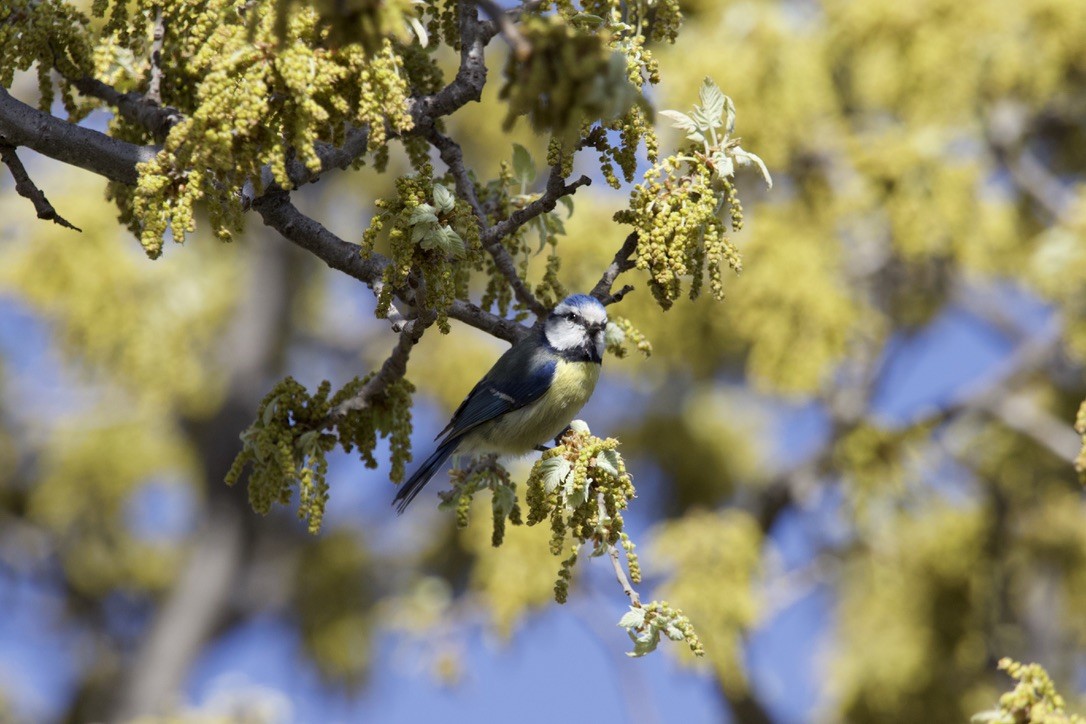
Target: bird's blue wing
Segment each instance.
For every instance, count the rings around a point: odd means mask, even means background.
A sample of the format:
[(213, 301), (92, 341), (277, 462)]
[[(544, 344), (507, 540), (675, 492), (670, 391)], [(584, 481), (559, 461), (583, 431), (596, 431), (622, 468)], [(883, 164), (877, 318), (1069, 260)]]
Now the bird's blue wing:
[(541, 397), (551, 385), (556, 367), (555, 360), (539, 355), (534, 347), (519, 343), (506, 352), (469, 394), (454, 414), (449, 424), (438, 436), (448, 440), (465, 434), (479, 425), (527, 405)]

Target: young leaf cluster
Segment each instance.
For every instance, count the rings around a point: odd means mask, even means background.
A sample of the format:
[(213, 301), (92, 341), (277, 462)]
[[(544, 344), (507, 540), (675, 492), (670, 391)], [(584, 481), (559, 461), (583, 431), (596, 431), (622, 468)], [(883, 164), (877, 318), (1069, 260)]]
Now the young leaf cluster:
[(622, 541), (624, 523), (621, 512), (635, 495), (635, 489), (621, 457), (617, 451), (618, 441), (612, 438), (602, 439), (591, 435), (586, 425), (576, 421), (557, 445), (544, 453), (533, 467), (526, 484), (525, 500), (528, 508), (527, 524), (532, 526), (547, 520), (551, 530), (550, 550), (555, 557), (568, 550), (573, 551), (562, 563), (555, 589), (555, 598), (560, 604), (565, 602), (578, 552), (583, 545), (590, 544), (593, 556), (601, 555)]
[(673, 111), (663, 111), (679, 128), (686, 131), (689, 148), (654, 165), (631, 193), (629, 208), (614, 215), (617, 221), (633, 225), (639, 234), (636, 256), (636, 267), (650, 273), (649, 288), (660, 306), (666, 311), (682, 293), (682, 279), (691, 277), (689, 296), (693, 299), (699, 296), (707, 270), (712, 297), (721, 300), (724, 294), (721, 267), (725, 264), (738, 273), (742, 267), (738, 251), (728, 236), (728, 227), (735, 231), (742, 227), (742, 207), (732, 181), (737, 167), (753, 164), (761, 170), (767, 182), (772, 183), (760, 158), (740, 148), (739, 139), (731, 137), (735, 118), (734, 105), (709, 78), (701, 86), (700, 105), (689, 115)]
[(694, 655), (701, 657), (705, 653), (702, 643), (688, 617), (679, 609), (672, 608), (668, 601), (654, 601), (640, 606), (631, 606), (628, 612), (622, 616), (618, 625), (626, 630), (634, 644), (634, 650), (626, 654), (631, 657), (641, 657), (656, 650), (662, 635), (675, 642), (685, 641)]
[(475, 460), (463, 469), (455, 469), (449, 474), (453, 489), (438, 494), (442, 498), (441, 509), (455, 509), (457, 528), (462, 529), (468, 526), (471, 503), (476, 493), (482, 490), (490, 490), (492, 494), (493, 531), (491, 541), (493, 547), (499, 547), (504, 540), (506, 520), (515, 525), (521, 525), (523, 521), (520, 507), (516, 497), (515, 486), (507, 470), (497, 462), (497, 455), (488, 455)]
[[(567, 295), (567, 290), (558, 277), (560, 262), (558, 251), (559, 236), (565, 236), (563, 213), (567, 219), (573, 213), (573, 201), (568, 195), (559, 199), (562, 208), (544, 212), (506, 235), (500, 242), (517, 263), (517, 273), (523, 279), (527, 280), (532, 259), (546, 251), (543, 273), (533, 292), (545, 307), (552, 306)], [(540, 194), (530, 190), (537, 179), (537, 167), (528, 150), (519, 144), (513, 144), (512, 163), (502, 161), (497, 178), (480, 190), (480, 200), (493, 221), (505, 218), (538, 200)], [(481, 307), (494, 308), (504, 316), (515, 307), (516, 300), (508, 281), (498, 268), (492, 257), (487, 257), (484, 266), (487, 282), (482, 295)], [(526, 317), (527, 311), (519, 308), (518, 320)]]
[(375, 204), (382, 211), (375, 215), (363, 235), (362, 252), (364, 256), (373, 253), (381, 232), (387, 232), (390, 263), (384, 271), (382, 288), (378, 300), (377, 317), (388, 318), (395, 290), (405, 288), (413, 274), (419, 274), (425, 286), (427, 304), (438, 313), (437, 324), (444, 333), (449, 331), (447, 309), (455, 299), (466, 297), (471, 270), (483, 267), (478, 221), (467, 203), (455, 197), (446, 185), (434, 182), (431, 166), (426, 162), (416, 175), (399, 177), (396, 181), (396, 199), (379, 199)]
[(312, 396), (294, 378), (288, 377), (272, 388), (259, 406), (256, 419), (241, 436), (243, 446), (226, 477), (226, 484), (238, 483), (247, 465), (252, 467), (247, 481), (250, 504), (259, 514), (267, 514), (275, 503), (288, 504), (296, 488), (299, 496), (298, 517), (308, 521), (309, 531), (314, 534), (320, 530), (328, 494), (326, 455), (338, 444), (346, 453), (356, 449), (367, 467), (376, 468), (377, 462), (373, 455), (378, 435), (390, 438), (391, 480), (402, 481), (406, 463), (410, 462), (411, 402), (414, 386), (404, 378), (393, 382), (364, 406), (339, 415), (334, 414), (341, 403), (358, 395), (369, 378), (355, 378), (332, 396), (330, 384), (324, 380)]

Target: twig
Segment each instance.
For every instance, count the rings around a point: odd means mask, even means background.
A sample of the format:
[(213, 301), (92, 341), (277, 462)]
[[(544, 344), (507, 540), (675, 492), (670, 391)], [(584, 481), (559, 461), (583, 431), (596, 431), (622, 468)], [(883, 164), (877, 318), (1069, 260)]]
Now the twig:
[[(630, 601), (632, 607), (641, 608), (641, 603), (639, 594), (633, 587), (628, 578), (620, 560), (618, 550), (613, 544), (607, 543), (607, 550), (613, 566), (617, 580)], [(597, 500), (601, 519), (607, 515), (605, 499), (603, 493), (597, 493)]]
[(1050, 214), (1058, 222), (1068, 224), (1073, 222), (1069, 215), (1075, 198), (1074, 192), (1048, 170), (1042, 162), (1027, 148), (1023, 147), (1022, 141), (1027, 131), (1024, 107), (1018, 104), (1004, 102), (999, 104), (989, 113), (986, 131), (990, 143), (997, 157), (1003, 162), (1016, 186)]
[(506, 41), (510, 46), (517, 60), (523, 62), (530, 56), (532, 48), (530, 44), (519, 31), (507, 11), (492, 0), (471, 0), (477, 5), (491, 18)]
[(81, 230), (59, 215), (43, 193), (30, 178), (28, 173), (18, 157), (14, 146), (0, 141), (0, 159), (9, 168), (15, 181), (15, 188), (18, 194), (32, 202), (38, 218), (52, 221), (61, 226), (81, 232)]
[(161, 85), (163, 74), (160, 66), (162, 49), (164, 44), (165, 26), (161, 5), (155, 7), (155, 16), (153, 38), (150, 57), (150, 77), (148, 90), (145, 96), (146, 101), (161, 106)]
[(572, 183), (566, 184), (561, 174), (560, 166), (553, 166), (551, 170), (545, 190), (543, 195), (523, 208), (514, 212), (507, 218), (488, 228), (483, 235), (483, 242), (484, 246), (494, 239), (500, 240), (524, 224), (542, 214), (554, 210), (560, 198), (574, 194), (579, 187), (591, 185), (591, 179), (583, 175)]
[[(408, 322), (407, 319), (394, 302), (389, 304), (389, 308), (387, 318), (391, 324), (393, 332), (399, 333), (403, 331)], [(383, 293), (385, 285), (382, 279), (378, 279), (373, 285), (373, 291), (375, 296), (380, 298)]]
[(619, 301), (628, 293), (633, 290), (632, 286), (626, 285), (612, 295), (611, 288), (620, 274), (635, 267), (635, 263), (631, 258), (636, 248), (638, 241), (638, 235), (636, 231), (629, 234), (620, 248), (616, 253), (612, 262), (605, 271), (590, 294), (606, 305)]
[(362, 409), (369, 405), (372, 400), (384, 392), (390, 384), (403, 377), (406, 372), (408, 360), (413, 347), (418, 343), (426, 329), (436, 320), (436, 313), (426, 310), (417, 318), (408, 322), (401, 333), (395, 347), (376, 374), (365, 384), (358, 394), (340, 404), (333, 412), (332, 417), (339, 418), (353, 410)]
[(641, 604), (640, 597), (637, 591), (633, 588), (628, 579), (620, 560), (617, 548), (614, 545), (608, 544), (608, 552), (616, 577), (623, 590), (629, 599), (632, 606), (640, 608)]

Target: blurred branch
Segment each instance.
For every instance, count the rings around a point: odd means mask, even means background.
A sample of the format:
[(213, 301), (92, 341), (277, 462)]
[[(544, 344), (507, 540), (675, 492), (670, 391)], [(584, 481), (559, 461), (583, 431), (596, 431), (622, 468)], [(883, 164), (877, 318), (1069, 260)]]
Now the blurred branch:
[(989, 112), (986, 130), (989, 142), (999, 160), (1003, 162), (1016, 186), (1048, 213), (1059, 223), (1067, 224), (1072, 221), (1070, 214), (1075, 198), (1075, 193), (1054, 174), (1025, 146), (1024, 141), (1028, 128), (1027, 108), (1021, 104), (1005, 101), (998, 104)]
[(192, 663), (203, 646), (211, 629), (211, 624), (226, 607), (234, 583), (238, 580), (242, 562), (243, 537), (239, 511), (220, 505), (210, 509), (206, 522), (192, 538), (193, 545), (184, 568), (166, 599), (156, 612), (156, 616), (139, 649), (120, 693), (121, 698), (115, 720), (127, 721), (141, 716), (167, 714)]
[(492, 0), (470, 0), (475, 4), (479, 6), (490, 18), (511, 48), (517, 61), (524, 61), (531, 55), (531, 46), (516, 27), (507, 11)]
[[(188, 555), (176, 580), (159, 607), (116, 689), (114, 708), (104, 720), (121, 721), (168, 712), (173, 705), (199, 652), (230, 617), (235, 592), (245, 570), (252, 567), (254, 531), (275, 523), (250, 514), (244, 491), (220, 485), (238, 449), (237, 432), (247, 424), (269, 378), (280, 370), (292, 328), (291, 317), (294, 300), (300, 291), (293, 247), (275, 238), (269, 245), (250, 247), (252, 274), (230, 333), (224, 336), (230, 349), (221, 357), (221, 372), (228, 381), (229, 397), (215, 415), (182, 418), (183, 427), (199, 461), (208, 501), (202, 527), (191, 535)], [(275, 536), (280, 539), (291, 533), (276, 525)]]
[(16, 192), (31, 201), (39, 219), (49, 220), (63, 227), (81, 231), (57, 213), (42, 191), (35, 185), (16, 153), (15, 146), (0, 141), (0, 159), (9, 169), (14, 179)]

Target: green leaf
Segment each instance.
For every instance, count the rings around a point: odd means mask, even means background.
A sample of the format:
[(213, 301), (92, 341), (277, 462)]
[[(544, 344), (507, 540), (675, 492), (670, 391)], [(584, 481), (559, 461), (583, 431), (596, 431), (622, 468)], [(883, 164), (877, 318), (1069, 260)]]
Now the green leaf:
[(630, 610), (623, 615), (617, 625), (628, 630), (640, 629), (643, 626), (646, 614), (645, 610), (640, 607), (630, 606)]
[(548, 494), (554, 491), (558, 486), (569, 474), (572, 468), (568, 460), (560, 456), (545, 459), (541, 464), (540, 469), (540, 474), (545, 490)]
[(755, 165), (760, 171), (770, 190), (773, 184), (772, 179), (765, 164), (757, 155), (748, 152), (738, 147), (731, 152), (733, 157), (739, 166)]
[(408, 219), (409, 226), (415, 226), (419, 224), (434, 223), (438, 223), (438, 218), (435, 212), (437, 210), (433, 206), (423, 203), (415, 207), (411, 212)]
[(434, 243), (438, 246), (445, 252), (457, 258), (462, 257), (466, 251), (466, 247), (461, 237), (450, 226), (446, 225), (437, 229), (434, 237)]
[(574, 210), (574, 204), (573, 200), (571, 196), (563, 196), (558, 199), (561, 204), (566, 207), (567, 213), (567, 219), (571, 218)]
[(278, 396), (266, 405), (262, 418), (262, 422), (265, 427), (269, 426), (273, 420), (276, 413), (279, 400)]
[(720, 127), (727, 102), (727, 98), (711, 78), (706, 76), (700, 89), (699, 96), (702, 111), (706, 121), (714, 128)]
[(526, 148), (519, 144), (513, 143), (513, 165), (514, 177), (523, 184), (527, 185), (533, 182), (536, 177), (536, 169), (534, 161)]
[(432, 234), (437, 231), (435, 223), (421, 223), (412, 227), (411, 241), (418, 244), (425, 249), (429, 249), (433, 247)]
[(582, 12), (573, 16), (570, 21), (574, 25), (586, 29), (593, 30), (605, 24), (605, 19), (597, 15)]
[(699, 125), (689, 116), (681, 112), (673, 110), (660, 110), (660, 114), (671, 121), (673, 127), (686, 131), (696, 131)]
[(516, 502), (516, 495), (514, 489), (507, 485), (498, 485), (494, 490), (493, 494), (499, 508), (503, 515), (507, 516)]
[(613, 450), (605, 450), (595, 457), (595, 465), (608, 474), (616, 478), (619, 474), (619, 463), (621, 459), (618, 453)]
[(659, 642), (659, 635), (658, 631), (651, 631), (635, 636), (632, 632), (630, 635), (634, 642), (634, 650), (631, 652), (627, 652), (627, 656), (634, 657), (641, 657), (652, 652), (656, 649)]
[(567, 505), (573, 508), (577, 508), (587, 502), (588, 490), (587, 484), (582, 486), (579, 490), (576, 487), (576, 482), (574, 476), (565, 476), (563, 483), (563, 494)]
[(571, 422), (569, 427), (575, 432), (579, 434), (590, 434), (590, 430), (587, 424), (583, 420), (577, 419)]
[(455, 195), (447, 188), (441, 184), (434, 184), (433, 192), (435, 204), (440, 211), (446, 213), (452, 211), (455, 205)]

